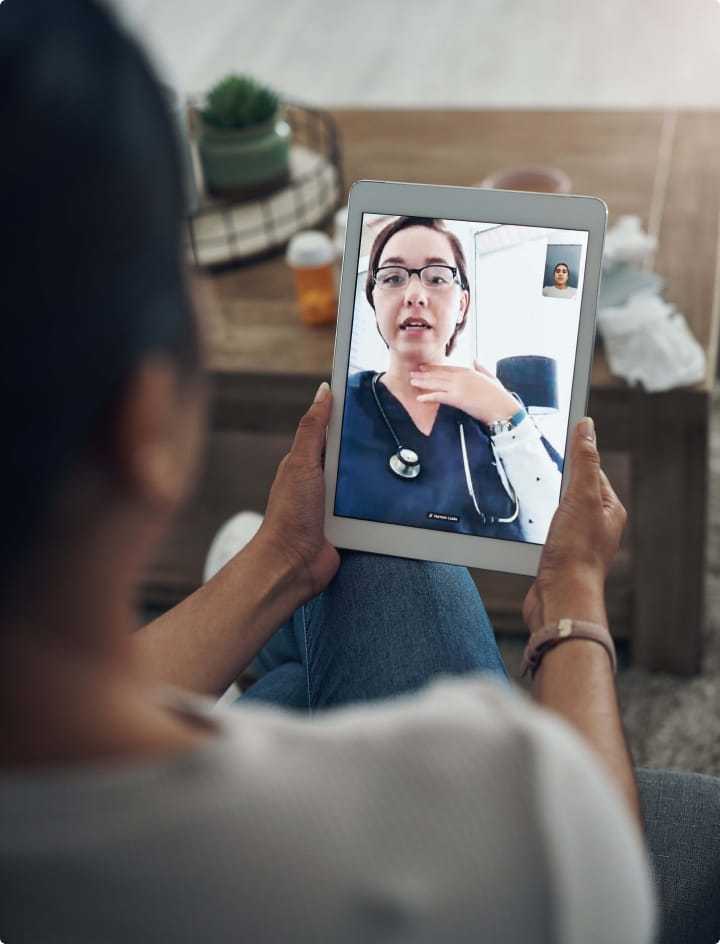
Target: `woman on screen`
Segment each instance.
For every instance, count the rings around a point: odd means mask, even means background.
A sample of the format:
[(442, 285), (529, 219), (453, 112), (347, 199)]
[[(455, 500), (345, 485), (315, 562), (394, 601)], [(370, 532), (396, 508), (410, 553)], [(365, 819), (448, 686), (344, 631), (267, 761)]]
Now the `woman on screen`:
[(552, 286), (546, 286), (543, 290), (543, 295), (548, 297), (573, 299), (576, 294), (576, 289), (570, 286), (569, 281), (569, 265), (564, 262), (558, 262), (555, 267), (553, 275), (554, 283)]
[(387, 371), (361, 370), (348, 378), (335, 503), (336, 515), (500, 538), (543, 542), (559, 498), (562, 458), (542, 436), (521, 403), (476, 361), (472, 367), (450, 365), (447, 360), (467, 322), (470, 294), (466, 262), (460, 241), (438, 219), (399, 217), (378, 233), (371, 250), (365, 294), (376, 315), (376, 326), (391, 355)]

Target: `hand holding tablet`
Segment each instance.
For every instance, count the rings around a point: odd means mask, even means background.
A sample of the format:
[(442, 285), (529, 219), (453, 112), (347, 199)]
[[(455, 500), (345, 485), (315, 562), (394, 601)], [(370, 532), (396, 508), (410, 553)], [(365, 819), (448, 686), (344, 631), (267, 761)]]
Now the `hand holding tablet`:
[(323, 456), (325, 445), (325, 434), (332, 406), (332, 396), (327, 384), (322, 384), (316, 394), (315, 399), (300, 420), (290, 451), (280, 463), (270, 490), (263, 521), (257, 536), (259, 541), (269, 552), (264, 559), (277, 563), (277, 571), (284, 575), (291, 571), (300, 591), (301, 602), (305, 602), (323, 591), (340, 567), (340, 556), (323, 532), (323, 501), (324, 497)]
[[(585, 413), (595, 326), (595, 311), (606, 216), (606, 205), (595, 199), (363, 181), (351, 190), (332, 380), (334, 403), (327, 437), (325, 534), (337, 546), (534, 575), (561, 491), (568, 426)], [(543, 293), (551, 274), (573, 287), (573, 298)]]
[(523, 618), (531, 633), (537, 633), (542, 627), (568, 617), (604, 626), (608, 625), (604, 594), (604, 584), (609, 569), (617, 553), (627, 518), (626, 512), (599, 464), (593, 423), (585, 418), (573, 431), (570, 443), (573, 459), (565, 500), (554, 517), (542, 555), (537, 578), (526, 595), (523, 607)]

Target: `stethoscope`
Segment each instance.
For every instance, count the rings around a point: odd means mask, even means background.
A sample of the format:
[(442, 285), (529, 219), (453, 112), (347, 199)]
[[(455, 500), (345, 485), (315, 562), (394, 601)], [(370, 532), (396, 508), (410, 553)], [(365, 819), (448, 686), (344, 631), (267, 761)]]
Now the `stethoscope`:
[[(513, 514), (507, 518), (501, 518), (488, 514), (480, 509), (477, 502), (471, 478), (463, 423), (458, 419), (459, 433), (467, 488), (475, 509), (484, 524), (511, 524), (519, 517), (519, 504), (515, 490), (505, 474), (501, 461), (497, 455), (494, 444), (490, 441), (495, 459), (495, 466), (504, 489), (514, 506)], [(371, 385), (374, 398), (380, 413), (397, 446), (397, 451), (389, 457), (389, 467), (400, 479), (411, 480), (415, 479), (420, 475), (421, 465), (419, 455), (413, 450), (402, 446), (380, 402), (376, 388), (377, 382), (384, 372), (373, 374)]]

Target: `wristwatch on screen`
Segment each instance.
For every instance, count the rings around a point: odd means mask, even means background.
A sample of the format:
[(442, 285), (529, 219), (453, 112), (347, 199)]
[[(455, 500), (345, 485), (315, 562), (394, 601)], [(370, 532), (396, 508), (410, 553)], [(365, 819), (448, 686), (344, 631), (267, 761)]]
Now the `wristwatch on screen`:
[(519, 424), (527, 415), (526, 408), (522, 407), (508, 419), (502, 419), (491, 422), (488, 426), (489, 432), (491, 436), (496, 436), (501, 433), (508, 432), (519, 425)]

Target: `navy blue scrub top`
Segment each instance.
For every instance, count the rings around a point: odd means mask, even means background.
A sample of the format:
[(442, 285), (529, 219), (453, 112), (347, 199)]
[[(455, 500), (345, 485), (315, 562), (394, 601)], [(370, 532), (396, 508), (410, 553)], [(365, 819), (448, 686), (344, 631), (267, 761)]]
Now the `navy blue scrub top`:
[[(419, 456), (421, 471), (415, 479), (402, 479), (389, 468), (388, 459), (398, 448), (374, 400), (371, 383), (375, 371), (359, 371), (349, 377), (345, 401), (335, 503), (335, 515), (496, 538), (523, 540), (521, 522), (487, 524), (478, 516), (467, 487), (458, 422), (463, 422), (469, 467), (478, 507), (489, 515), (505, 518), (513, 516), (514, 504), (507, 494), (497, 473), (489, 437), (483, 424), (462, 411), (440, 403), (431, 435), (427, 436), (419, 430), (403, 405), (379, 379), (376, 385), (378, 398), (402, 446), (414, 450)], [(562, 472), (562, 458), (544, 437), (545, 449)]]

